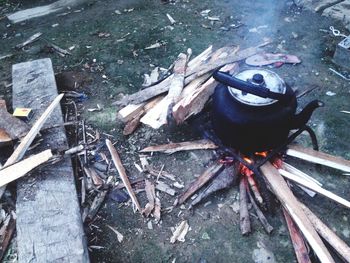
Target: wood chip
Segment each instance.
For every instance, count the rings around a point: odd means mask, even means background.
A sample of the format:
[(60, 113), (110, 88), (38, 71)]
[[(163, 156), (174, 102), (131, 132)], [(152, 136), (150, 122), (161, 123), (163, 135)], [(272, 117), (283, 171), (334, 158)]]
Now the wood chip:
[(170, 240), (170, 243), (175, 243), (177, 241), (183, 242), (185, 241), (185, 237), (189, 230), (189, 225), (187, 221), (185, 220), (183, 220), (175, 230)]
[(108, 227), (117, 235), (117, 239), (120, 244), (123, 240), (124, 236), (118, 231), (113, 227), (109, 225), (106, 226)]

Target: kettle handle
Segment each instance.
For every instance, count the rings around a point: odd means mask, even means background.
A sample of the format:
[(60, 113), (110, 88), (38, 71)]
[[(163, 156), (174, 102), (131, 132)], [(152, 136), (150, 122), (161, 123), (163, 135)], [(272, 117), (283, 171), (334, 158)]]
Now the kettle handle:
[(285, 101), (290, 100), (290, 95), (286, 94), (279, 93), (273, 92), (261, 85), (248, 82), (239, 79), (234, 77), (227, 73), (217, 70), (212, 75), (215, 80), (223, 84), (234, 88), (242, 91), (248, 93), (264, 98), (269, 98), (280, 101)]

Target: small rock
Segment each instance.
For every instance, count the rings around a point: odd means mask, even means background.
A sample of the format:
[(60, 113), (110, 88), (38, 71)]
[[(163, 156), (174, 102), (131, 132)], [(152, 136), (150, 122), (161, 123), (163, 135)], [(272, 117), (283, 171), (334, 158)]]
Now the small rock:
[(201, 237), (203, 240), (210, 240), (210, 238), (207, 232), (204, 232)]

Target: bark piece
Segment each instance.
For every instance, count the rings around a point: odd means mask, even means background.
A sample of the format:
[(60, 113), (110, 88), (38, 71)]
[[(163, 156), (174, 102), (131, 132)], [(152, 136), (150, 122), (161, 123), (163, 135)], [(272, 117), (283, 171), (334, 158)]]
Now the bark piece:
[(106, 144), (109, 150), (112, 157), (113, 162), (118, 171), (119, 174), (123, 182), (132, 201), (139, 212), (142, 213), (142, 209), (139, 203), (135, 194), (132, 189), (131, 185), (126, 173), (124, 166), (123, 166), (118, 153), (110, 140), (106, 139)]
[(8, 113), (6, 109), (2, 108), (0, 108), (0, 129), (4, 130), (10, 137), (13, 140), (18, 139), (23, 137), (27, 134), (30, 129), (29, 125), (17, 118), (12, 115), (12, 114)]
[(211, 194), (224, 189), (231, 187), (235, 182), (238, 178), (237, 176), (239, 172), (239, 164), (237, 161), (236, 163), (225, 168), (218, 176), (214, 178), (210, 184), (191, 202), (191, 207), (194, 206), (200, 202)]
[(296, 256), (298, 263), (311, 263), (311, 261), (309, 257), (307, 248), (302, 235), (285, 208), (283, 208), (283, 212), (287, 225), (292, 243)]
[(303, 204), (300, 204), (302, 208), (320, 236), (322, 236), (337, 252), (346, 262), (350, 262), (350, 247), (342, 240), (325, 224), (307, 207)]
[(0, 186), (3, 186), (24, 176), (29, 172), (37, 167), (42, 164), (46, 162), (53, 156), (51, 150), (47, 150), (37, 154), (36, 154), (25, 159), (12, 165), (7, 166), (1, 169), (0, 172)]
[(249, 214), (247, 198), (247, 187), (246, 178), (242, 177), (240, 181), (239, 188), (240, 212), (240, 228), (242, 235), (246, 235), (250, 233), (251, 231), (251, 227)]
[(324, 244), (318, 235), (312, 224), (300, 206), (298, 201), (291, 191), (286, 183), (277, 170), (271, 163), (266, 163), (260, 167), (262, 174), (268, 183), (274, 193), (281, 203), (291, 216), (301, 231), (319, 259), (323, 263), (329, 263), (334, 261)]
[(197, 178), (194, 182), (189, 185), (185, 192), (184, 192), (179, 196), (178, 203), (180, 205), (182, 204), (195, 193), (202, 187), (211, 179), (215, 177), (217, 175), (224, 169), (224, 164), (214, 163), (208, 168), (207, 168), (205, 172)]
[(217, 149), (217, 147), (214, 143), (209, 140), (203, 139), (204, 140), (191, 141), (176, 143), (172, 143), (154, 146), (150, 146), (145, 148), (140, 151), (141, 153), (150, 152), (162, 152), (170, 154), (180, 151), (196, 150), (201, 149)]
[(291, 156), (311, 162), (319, 164), (344, 171), (345, 172), (350, 172), (350, 161), (345, 159), (341, 157), (334, 156), (321, 152), (306, 148), (303, 147), (298, 145), (289, 145), (286, 154), (290, 156)]
[(2, 260), (9, 245), (13, 235), (15, 231), (16, 225), (16, 220), (12, 214), (10, 214), (7, 219), (3, 222), (3, 225), (0, 230), (1, 235), (0, 244), (0, 260)]

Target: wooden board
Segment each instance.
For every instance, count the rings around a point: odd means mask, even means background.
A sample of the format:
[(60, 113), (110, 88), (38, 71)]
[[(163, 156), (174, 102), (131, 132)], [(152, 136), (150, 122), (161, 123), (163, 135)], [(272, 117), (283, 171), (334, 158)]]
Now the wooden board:
[[(49, 262), (53, 261), (74, 262), (89, 262), (79, 205), (75, 185), (71, 160), (67, 158), (59, 162), (36, 170), (28, 177), (24, 177), (18, 180), (16, 205), (17, 219), (17, 236), (18, 262)], [(50, 104), (57, 96), (57, 90), (52, 65), (50, 59), (41, 59), (14, 65), (12, 70), (13, 82), (13, 107), (24, 107), (33, 108), (35, 115), (29, 124), (33, 125)], [(66, 135), (63, 125), (45, 131), (41, 145), (35, 148), (35, 151), (27, 154), (40, 152), (48, 148), (64, 150), (68, 148)], [(44, 128), (51, 127), (63, 122), (61, 108), (57, 106), (44, 125)]]

